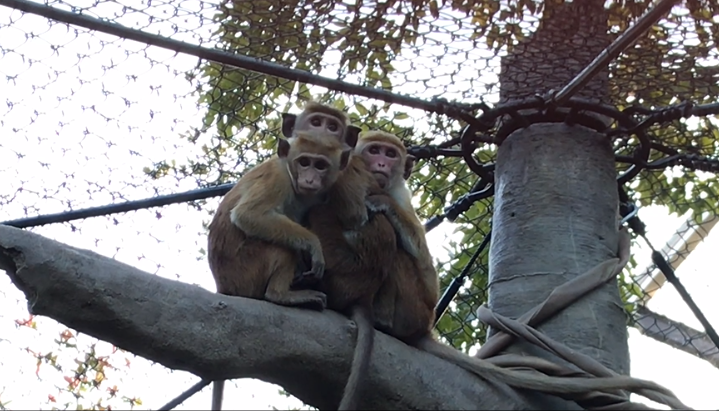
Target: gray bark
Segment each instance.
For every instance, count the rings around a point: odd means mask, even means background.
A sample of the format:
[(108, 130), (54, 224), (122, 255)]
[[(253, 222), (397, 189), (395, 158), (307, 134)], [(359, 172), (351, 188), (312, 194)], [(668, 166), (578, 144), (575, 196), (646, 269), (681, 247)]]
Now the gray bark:
[[(618, 202), (615, 165), (609, 141), (602, 135), (582, 126), (570, 127), (561, 123), (538, 123), (510, 134), (498, 149), (495, 179), (495, 205), (489, 261), (489, 307), (499, 314), (516, 318), (543, 300), (558, 285), (615, 255), (618, 237), (616, 215)], [(607, 27), (607, 14), (602, 0), (562, 3), (547, 3), (540, 26), (532, 36), (519, 44), (503, 59), (500, 77), (500, 101), (504, 102), (562, 88), (611, 42)], [(590, 294), (538, 328), (550, 337), (592, 357), (618, 373), (627, 374), (629, 367), (626, 320), (615, 281)], [(608, 103), (608, 70), (602, 70), (576, 96)], [(532, 404), (534, 409), (576, 409), (576, 405), (537, 393)], [(523, 342), (515, 342), (507, 351), (522, 352), (565, 364), (562, 360), (536, 347)]]
[[(349, 371), (355, 340), (353, 323), (339, 314), (281, 307), (266, 302), (216, 294), (196, 286), (155, 276), (87, 250), (77, 249), (26, 231), (0, 225), (0, 268), (6, 271), (15, 285), (25, 293), (31, 313), (52, 318), (76, 330), (108, 342), (170, 368), (184, 370), (209, 379), (251, 377), (280, 385), (301, 400), (322, 410), (336, 407)], [(486, 383), (452, 364), (410, 347), (378, 332), (361, 406), (367, 409), (508, 409), (528, 409), (529, 405), (518, 393), (503, 385)]]
[[(617, 213), (618, 199), (613, 156), (608, 140), (605, 136), (584, 127), (542, 123), (512, 133), (499, 148), (495, 180), (496, 186), (491, 249), (489, 257), (490, 287), (488, 306), (497, 313), (516, 318), (546, 298), (553, 288), (585, 272), (597, 263), (615, 256), (618, 242)], [(616, 282), (609, 282), (537, 328), (552, 338), (599, 361), (619, 374), (628, 374), (629, 366), (626, 321)], [(507, 351), (522, 352), (567, 364), (547, 352), (523, 342), (516, 342)], [(554, 409), (574, 406), (552, 398), (537, 396), (537, 408), (550, 407)]]

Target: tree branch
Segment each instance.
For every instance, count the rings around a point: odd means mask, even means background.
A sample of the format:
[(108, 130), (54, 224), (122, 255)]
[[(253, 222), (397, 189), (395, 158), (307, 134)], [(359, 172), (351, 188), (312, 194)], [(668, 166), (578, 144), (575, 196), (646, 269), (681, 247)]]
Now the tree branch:
[[(339, 314), (281, 307), (267, 302), (216, 294), (196, 286), (152, 275), (93, 252), (76, 248), (12, 227), (0, 225), (0, 269), (6, 270), (14, 283), (26, 296), (30, 313), (52, 318), (70, 327), (173, 369), (184, 370), (208, 379), (251, 377), (278, 384), (304, 402), (322, 409), (335, 408), (347, 377), (355, 341), (354, 323)], [(518, 393), (503, 385), (486, 383), (452, 364), (405, 345), (397, 340), (378, 332), (362, 407), (366, 409), (528, 409), (528, 404)]]

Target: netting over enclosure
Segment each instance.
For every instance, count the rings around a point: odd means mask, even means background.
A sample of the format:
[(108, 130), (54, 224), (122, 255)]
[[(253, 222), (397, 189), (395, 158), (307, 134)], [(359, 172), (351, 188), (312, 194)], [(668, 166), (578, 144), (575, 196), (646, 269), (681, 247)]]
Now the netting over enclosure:
[[(585, 125), (612, 137), (620, 189), (621, 213), (635, 237), (632, 262), (619, 278), (629, 325), (653, 338), (719, 366), (719, 338), (709, 325), (719, 320), (709, 297), (688, 297), (706, 284), (708, 272), (682, 283), (672, 274), (719, 221), (719, 157), (717, 153), (719, 102), (719, 6), (716, 1), (664, 1), (652, 7), (645, 2), (579, 2), (515, 0), (439, 2), (435, 0), (374, 2), (321, 0), (193, 1), (48, 1), (0, 0), (0, 100), (0, 220), (76, 246), (91, 249), (154, 274), (215, 289), (205, 261), (206, 227), (221, 197), (244, 172), (273, 154), (280, 131), (280, 112), (298, 112), (302, 101), (315, 99), (345, 110), (362, 129), (381, 129), (401, 136), (418, 161), (410, 181), (417, 212), (426, 223), (428, 238), (445, 293), (439, 308), (438, 332), (452, 345), (466, 352), (485, 340), (487, 327), (477, 319), (477, 308), (487, 301), (489, 233), (493, 206), (495, 163), (498, 144), (514, 131), (545, 120)], [(83, 389), (103, 384), (106, 356), (85, 349), (92, 339), (79, 340), (46, 318), (36, 332), (13, 325), (32, 325), (17, 290), (1, 287), (9, 309), (0, 311), (0, 363), (9, 363), (11, 350), (26, 350), (37, 359), (38, 367), (52, 364), (69, 383), (47, 401), (83, 403)], [(676, 286), (701, 325), (693, 328), (646, 306), (667, 279)], [(170, 400), (191, 384), (185, 375), (174, 380), (181, 387), (161, 398)], [(130, 373), (121, 388), (129, 393), (144, 377)], [(80, 343), (79, 367), (61, 353)], [(101, 409), (105, 388), (82, 405)], [(646, 245), (641, 218), (654, 244)], [(137, 398), (122, 397), (121, 401), (137, 405)], [(664, 257), (651, 258), (651, 245)], [(44, 384), (55, 393), (50, 377)]]

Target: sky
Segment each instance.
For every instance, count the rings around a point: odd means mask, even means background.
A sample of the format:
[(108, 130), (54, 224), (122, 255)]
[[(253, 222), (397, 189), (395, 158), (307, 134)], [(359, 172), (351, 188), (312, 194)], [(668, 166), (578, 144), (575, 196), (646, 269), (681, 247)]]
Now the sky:
[[(200, 124), (202, 115), (183, 73), (195, 66), (197, 59), (105, 35), (49, 23), (43, 18), (27, 15), (0, 6), (0, 75), (8, 79), (0, 82), (0, 131), (0, 221), (143, 198), (197, 188), (192, 179), (149, 180), (141, 171), (155, 162), (172, 158), (180, 163), (202, 155), (200, 147), (177, 136)], [(210, 214), (182, 204), (36, 228), (31, 231), (77, 247), (86, 248), (157, 275), (199, 285), (214, 292), (214, 284), (201, 250), (205, 245), (203, 222), (208, 222)], [(79, 349), (58, 351), (54, 339), (66, 328), (50, 319), (37, 317), (37, 330), (16, 326), (15, 320), (28, 317), (25, 299), (6, 276), (0, 276), (0, 402), (13, 409), (49, 409), (45, 395), (53, 394), (60, 404), (74, 401), (70, 395), (57, 390), (64, 385), (63, 373), (43, 364), (36, 375), (36, 360), (25, 348), (45, 354), (53, 352), (66, 370), (72, 369), (88, 345), (96, 341), (82, 334), (76, 340)], [(713, 394), (719, 371), (704, 361), (643, 336), (630, 327), (631, 375), (652, 380), (671, 388), (686, 404), (698, 409), (719, 409), (719, 398)], [(200, 379), (188, 373), (171, 370), (121, 351), (109, 357), (118, 368), (107, 373), (108, 380), (120, 388), (120, 395), (142, 398), (140, 409), (156, 409)], [(715, 273), (713, 251), (719, 247), (719, 234), (714, 231), (676, 272), (712, 324), (719, 324), (719, 305), (715, 299), (719, 278)], [(285, 409), (302, 406), (299, 400), (278, 395), (278, 387), (255, 380), (234, 380), (226, 389), (224, 409)], [(642, 208), (639, 216), (647, 223), (650, 240), (658, 247), (668, 240), (683, 220), (658, 207)], [(647, 307), (700, 330), (700, 325), (670, 285), (658, 291)], [(448, 238), (455, 238), (453, 224), (445, 222), (427, 236), (436, 259), (446, 260)], [(209, 388), (186, 401), (176, 409), (208, 409), (210, 402)], [(649, 251), (640, 242), (632, 248), (640, 267), (649, 264)], [(445, 98), (461, 97), (468, 89), (457, 83)], [(111, 354), (112, 346), (102, 342), (96, 344), (97, 353)], [(138, 15), (129, 15), (122, 24), (142, 24)], [(104, 2), (100, 13), (119, 12)], [(220, 198), (209, 199), (207, 209), (214, 210)], [(410, 89), (398, 91), (420, 96), (422, 92)], [(89, 391), (87, 397), (97, 398), (103, 393)], [(160, 27), (158, 32), (169, 35), (168, 29)], [(190, 39), (192, 33), (173, 37)], [(183, 7), (192, 8), (192, 2), (183, 2)], [(210, 137), (202, 136), (200, 142), (207, 142)], [(110, 402), (119, 409), (121, 402)]]

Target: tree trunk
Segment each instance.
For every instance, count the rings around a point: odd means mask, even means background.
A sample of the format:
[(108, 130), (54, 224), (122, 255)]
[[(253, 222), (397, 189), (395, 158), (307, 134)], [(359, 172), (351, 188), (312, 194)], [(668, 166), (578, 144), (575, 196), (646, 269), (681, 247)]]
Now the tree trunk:
[[(618, 233), (616, 216), (618, 203), (614, 157), (607, 137), (587, 128), (559, 123), (538, 123), (510, 134), (498, 150), (495, 179), (495, 205), (489, 264), (489, 307), (500, 314), (516, 318), (544, 300), (553, 288), (586, 271), (598, 263), (616, 255)], [(603, 3), (594, 0), (549, 7), (539, 29), (528, 42), (518, 45), (511, 55), (503, 59), (500, 78), (502, 101), (531, 96), (564, 86), (609, 43)], [(629, 367), (626, 321), (616, 282), (612, 282), (585, 297), (537, 328), (552, 338), (592, 357), (619, 373), (627, 374)], [(583, 97), (606, 102), (607, 88), (607, 73), (605, 69), (577, 94)], [(576, 409), (576, 404), (539, 394), (533, 395), (537, 409)], [(563, 363), (560, 359), (530, 344), (516, 341), (508, 352), (523, 352)]]

